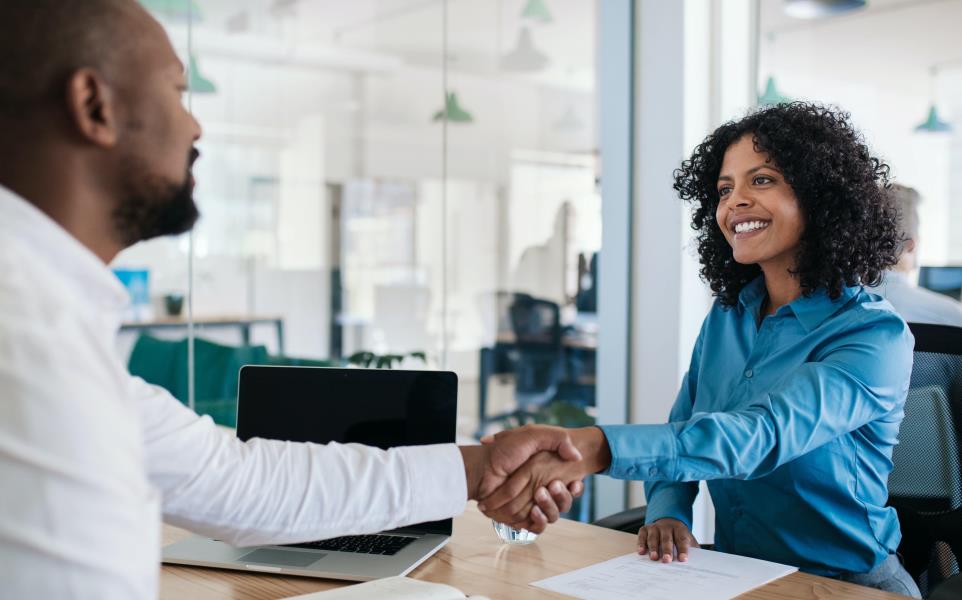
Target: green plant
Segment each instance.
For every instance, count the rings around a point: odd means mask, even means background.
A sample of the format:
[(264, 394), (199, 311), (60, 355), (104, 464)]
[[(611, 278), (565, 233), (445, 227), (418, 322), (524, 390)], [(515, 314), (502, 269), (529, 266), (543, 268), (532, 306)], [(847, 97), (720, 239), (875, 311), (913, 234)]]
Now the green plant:
[(365, 368), (385, 368), (389, 369), (394, 368), (395, 363), (400, 364), (405, 358), (409, 357), (419, 360), (423, 363), (427, 364), (427, 357), (425, 352), (421, 351), (417, 351), (404, 354), (390, 354), (378, 355), (369, 351), (359, 351), (349, 356), (347, 360), (349, 364), (359, 366)]

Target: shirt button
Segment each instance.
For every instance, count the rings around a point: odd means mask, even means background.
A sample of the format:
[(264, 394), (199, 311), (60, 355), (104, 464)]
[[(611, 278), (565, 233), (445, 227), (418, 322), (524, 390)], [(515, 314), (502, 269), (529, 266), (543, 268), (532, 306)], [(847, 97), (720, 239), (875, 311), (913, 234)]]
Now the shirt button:
[(654, 467), (651, 467), (648, 472), (649, 476), (653, 477), (657, 475), (659, 471), (658, 472), (658, 468)]
[(751, 369), (747, 369), (744, 373), (745, 377), (748, 378), (752, 378), (753, 374), (753, 370)]

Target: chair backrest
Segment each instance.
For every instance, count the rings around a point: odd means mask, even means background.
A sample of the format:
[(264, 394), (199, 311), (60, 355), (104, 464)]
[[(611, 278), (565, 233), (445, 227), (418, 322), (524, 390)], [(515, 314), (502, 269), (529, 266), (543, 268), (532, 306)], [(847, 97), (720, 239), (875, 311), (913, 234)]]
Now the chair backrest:
[(543, 404), (552, 398), (564, 373), (564, 358), (562, 344), (562, 331), (560, 323), (560, 308), (557, 303), (523, 294), (517, 294), (509, 310), (512, 327), (516, 342), (515, 381), (519, 404), (524, 407), (533, 404)]
[(910, 387), (905, 406), (905, 416), (900, 428), (899, 442), (893, 453), (894, 467), (889, 479), (889, 502), (899, 513), (903, 536), (900, 548), (908, 570), (917, 580), (924, 595), (940, 581), (958, 572), (962, 556), (962, 431), (962, 328), (939, 325), (908, 324), (915, 338), (914, 359)]
[(518, 347), (532, 346), (561, 351), (561, 341), (560, 308), (557, 303), (548, 300), (540, 299), (524, 294), (517, 294), (509, 309), (512, 327)]

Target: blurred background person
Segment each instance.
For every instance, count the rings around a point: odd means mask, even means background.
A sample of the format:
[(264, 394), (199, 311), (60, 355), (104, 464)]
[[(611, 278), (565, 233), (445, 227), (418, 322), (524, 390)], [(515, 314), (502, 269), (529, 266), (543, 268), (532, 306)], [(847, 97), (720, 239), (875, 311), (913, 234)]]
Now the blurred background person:
[(889, 301), (906, 322), (949, 325), (962, 327), (962, 303), (953, 300), (949, 297), (918, 286), (919, 213), (918, 206), (921, 201), (921, 195), (913, 188), (894, 183), (889, 190), (889, 194), (898, 211), (900, 229), (904, 238), (897, 265), (885, 272), (882, 280), (877, 287), (869, 288), (870, 292), (880, 295)]

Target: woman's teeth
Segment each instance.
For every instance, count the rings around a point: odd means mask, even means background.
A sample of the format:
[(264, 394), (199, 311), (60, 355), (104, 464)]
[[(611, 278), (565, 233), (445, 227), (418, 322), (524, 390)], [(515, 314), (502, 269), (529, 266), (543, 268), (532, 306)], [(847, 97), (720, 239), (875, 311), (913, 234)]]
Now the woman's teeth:
[(735, 233), (741, 233), (753, 231), (760, 229), (766, 228), (771, 223), (762, 221), (750, 221), (736, 224), (734, 228)]

